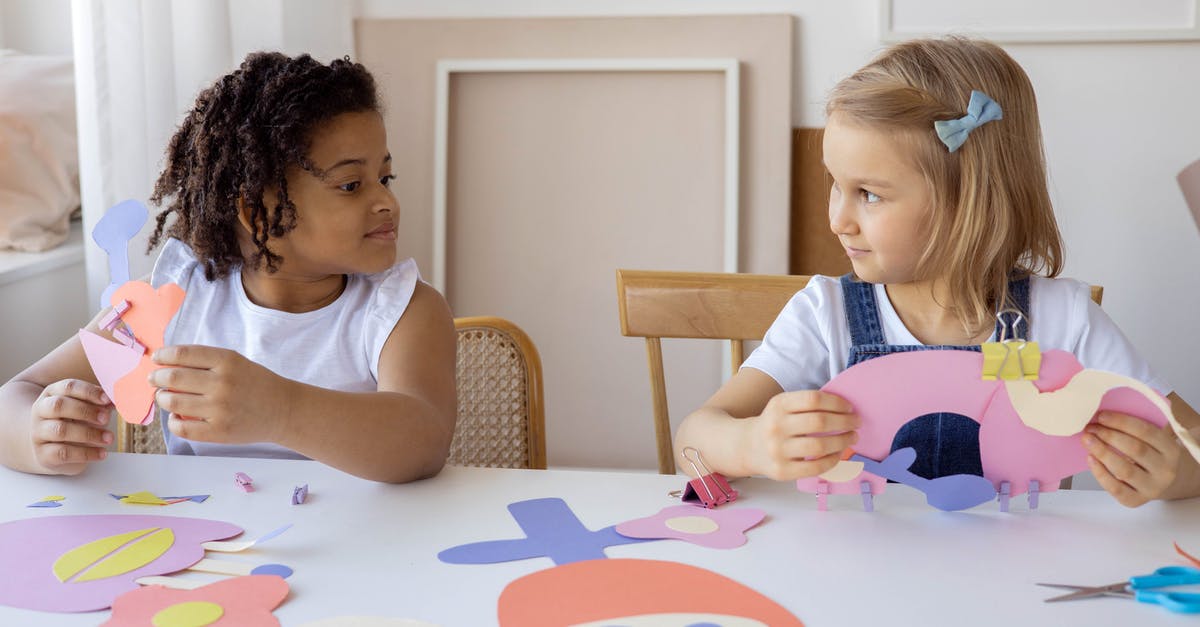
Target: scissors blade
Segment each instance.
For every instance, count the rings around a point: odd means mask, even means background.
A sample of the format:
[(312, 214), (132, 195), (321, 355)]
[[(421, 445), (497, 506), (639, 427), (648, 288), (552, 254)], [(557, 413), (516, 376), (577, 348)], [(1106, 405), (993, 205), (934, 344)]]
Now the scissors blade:
[(1103, 596), (1122, 596), (1126, 594), (1126, 582), (1122, 582), (1101, 586), (1083, 586), (1060, 584), (1041, 583), (1037, 584), (1042, 586), (1075, 590), (1066, 594), (1050, 598), (1044, 600), (1044, 602), (1056, 602)]

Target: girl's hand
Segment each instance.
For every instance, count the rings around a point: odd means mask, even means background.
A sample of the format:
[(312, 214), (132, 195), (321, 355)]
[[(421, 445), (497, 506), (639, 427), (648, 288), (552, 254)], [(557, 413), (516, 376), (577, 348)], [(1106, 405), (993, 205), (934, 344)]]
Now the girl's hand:
[(1128, 507), (1137, 507), (1151, 500), (1160, 498), (1176, 478), (1181, 454), (1181, 447), (1170, 424), (1159, 427), (1135, 417), (1113, 412), (1099, 412), (1096, 423), (1089, 424), (1084, 430), (1083, 443), (1089, 453), (1088, 464), (1099, 484), (1119, 502)]
[(748, 429), (741, 450), (746, 451), (745, 465), (754, 472), (778, 480), (791, 480), (818, 475), (835, 466), (839, 461), (841, 452), (858, 441), (856, 430), (861, 423), (852, 406), (839, 396), (815, 390), (780, 393), (770, 398), (761, 415), (747, 419)]
[(289, 412), (291, 396), (288, 392), (290, 381), (231, 350), (197, 345), (164, 346), (153, 354), (154, 361), (164, 367), (151, 372), (148, 381), (158, 389), (155, 398), (159, 407), (170, 412), (169, 427), (173, 434), (191, 440), (226, 443), (275, 442)]
[(35, 460), (48, 474), (79, 474), (89, 462), (105, 459), (107, 453), (105, 447), (112, 442), (112, 433), (106, 429), (113, 407), (111, 401), (99, 386), (78, 379), (68, 379), (55, 382), (45, 388), (31, 407), (31, 431)]

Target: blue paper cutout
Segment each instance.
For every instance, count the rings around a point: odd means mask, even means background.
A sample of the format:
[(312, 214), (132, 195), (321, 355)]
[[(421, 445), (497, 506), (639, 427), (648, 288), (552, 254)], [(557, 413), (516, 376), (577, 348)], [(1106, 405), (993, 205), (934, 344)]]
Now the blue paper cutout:
[(996, 490), (991, 481), (981, 476), (966, 474), (951, 475), (928, 480), (907, 470), (916, 460), (916, 451), (910, 446), (895, 451), (882, 461), (876, 461), (857, 454), (853, 455), (850, 460), (864, 463), (864, 470), (881, 477), (916, 488), (926, 494), (928, 504), (943, 511), (955, 511), (969, 508), (992, 500), (996, 495)]
[[(168, 496), (155, 496), (162, 500), (169, 501), (179, 499), (186, 499), (191, 502), (202, 503), (206, 501), (211, 495), (205, 494), (203, 495)], [(111, 497), (117, 500), (120, 500), (126, 497), (127, 495), (108, 493)]]
[(92, 233), (93, 240), (108, 254), (110, 282), (101, 295), (99, 304), (101, 309), (109, 306), (112, 293), (122, 285), (130, 280), (128, 257), (128, 243), (141, 229), (148, 217), (148, 211), (143, 203), (131, 199), (119, 203), (108, 209), (94, 227)]
[(33, 503), (26, 506), (32, 508), (52, 508), (61, 507), (62, 503), (58, 501), (40, 501), (42, 502)]
[(280, 564), (266, 564), (255, 567), (251, 572), (252, 575), (277, 575), (285, 579), (291, 576), (294, 571), (288, 566)]
[(437, 557), (443, 562), (457, 564), (486, 564), (548, 556), (556, 565), (605, 558), (604, 547), (658, 540), (629, 538), (616, 533), (615, 524), (593, 532), (585, 527), (561, 498), (542, 498), (512, 503), (507, 508), (525, 534), (526, 538), (486, 541), (460, 545), (441, 551)]

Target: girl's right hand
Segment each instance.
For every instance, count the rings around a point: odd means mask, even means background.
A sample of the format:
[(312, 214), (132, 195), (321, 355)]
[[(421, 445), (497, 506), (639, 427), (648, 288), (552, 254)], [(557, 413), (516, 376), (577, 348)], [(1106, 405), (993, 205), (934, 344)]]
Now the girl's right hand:
[(112, 442), (112, 433), (105, 428), (113, 412), (112, 402), (99, 386), (77, 379), (59, 380), (46, 387), (33, 404), (31, 410), (31, 431), (35, 461), (49, 474), (79, 474), (89, 462), (105, 459), (107, 453), (106, 446)]
[(861, 421), (848, 401), (836, 395), (815, 390), (778, 393), (769, 400), (761, 415), (748, 419), (747, 440), (741, 450), (746, 451), (745, 466), (754, 472), (776, 480), (791, 480), (819, 475), (837, 465), (843, 450), (857, 442), (859, 436), (854, 430), (861, 426)]

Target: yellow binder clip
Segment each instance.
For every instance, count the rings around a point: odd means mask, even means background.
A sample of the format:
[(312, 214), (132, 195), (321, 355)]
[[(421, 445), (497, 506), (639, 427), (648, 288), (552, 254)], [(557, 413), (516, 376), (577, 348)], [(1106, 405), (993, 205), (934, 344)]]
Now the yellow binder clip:
[[(1004, 309), (996, 313), (997, 320), (1000, 321), (1001, 335), (998, 342), (988, 342), (981, 345), (983, 356), (982, 379), (990, 381), (997, 380), (1036, 380), (1040, 371), (1041, 355), (1037, 342), (1029, 341), (1023, 338), (1016, 337), (1019, 326), (1024, 319), (1023, 315), (1015, 309)], [(1016, 319), (1010, 324), (1006, 323), (1003, 315), (1007, 313), (1014, 314)]]

